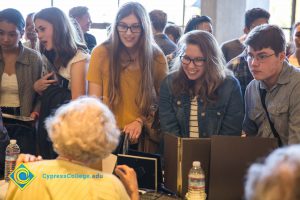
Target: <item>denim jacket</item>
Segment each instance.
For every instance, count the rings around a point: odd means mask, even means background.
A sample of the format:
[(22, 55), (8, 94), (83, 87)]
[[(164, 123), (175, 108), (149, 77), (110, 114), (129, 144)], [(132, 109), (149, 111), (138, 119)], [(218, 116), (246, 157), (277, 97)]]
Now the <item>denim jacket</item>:
[[(227, 75), (224, 81), (217, 90), (217, 94), (218, 98), (216, 102), (210, 103), (204, 109), (202, 100), (198, 100), (198, 125), (200, 128), (200, 137), (209, 137), (212, 135), (241, 135), (243, 117), (244, 115), (243, 100), (239, 83), (233, 76)], [(190, 106), (190, 96), (183, 94), (179, 96), (174, 96), (172, 89), (172, 81), (175, 74), (169, 74), (162, 83), (160, 89), (160, 95), (159, 110), (161, 126), (161, 131), (171, 133), (181, 137), (189, 137), (189, 128)]]

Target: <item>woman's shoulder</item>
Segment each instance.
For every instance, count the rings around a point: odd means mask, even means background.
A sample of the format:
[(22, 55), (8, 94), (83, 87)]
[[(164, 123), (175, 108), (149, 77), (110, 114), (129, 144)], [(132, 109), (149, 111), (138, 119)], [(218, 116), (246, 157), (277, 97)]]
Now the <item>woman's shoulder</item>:
[(53, 167), (58, 165), (57, 160), (41, 160), (43, 161), (38, 161), (34, 162), (24, 163), (25, 167), (34, 174), (37, 175), (38, 175), (38, 174), (41, 170), (39, 169), (43, 169), (44, 173), (45, 172), (49, 169), (51, 169), (55, 168)]
[(91, 54), (94, 55), (100, 56), (103, 57), (107, 57), (109, 54), (108, 48), (106, 44), (103, 43), (99, 45), (94, 48)]
[(161, 51), (157, 49), (154, 51), (154, 60), (159, 63), (162, 64), (167, 64), (167, 61), (165, 56), (162, 51)]
[(230, 74), (226, 74), (223, 84), (227, 84), (234, 85), (239, 84), (238, 80), (231, 74), (229, 73)]
[(72, 61), (76, 62), (87, 59), (87, 61), (90, 57), (90, 56), (86, 51), (79, 49), (78, 49), (75, 55), (72, 59)]
[(177, 73), (177, 71), (173, 71), (175, 72), (172, 72), (169, 74), (162, 80), (162, 84), (166, 85), (171, 86), (172, 83)]
[(25, 46), (21, 47), (23, 48), (22, 53), (22, 57), (26, 59), (32, 59), (41, 60), (41, 56), (40, 52), (37, 51), (33, 49), (29, 48)]
[(88, 62), (90, 59), (90, 55), (86, 52), (84, 50), (78, 49), (76, 53), (73, 57), (68, 63), (67, 67), (66, 68), (72, 67), (72, 64), (82, 61)]

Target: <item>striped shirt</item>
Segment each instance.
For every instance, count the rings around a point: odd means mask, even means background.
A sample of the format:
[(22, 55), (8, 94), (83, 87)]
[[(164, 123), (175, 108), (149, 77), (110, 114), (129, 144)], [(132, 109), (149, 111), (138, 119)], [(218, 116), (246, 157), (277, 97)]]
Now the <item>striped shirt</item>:
[(191, 100), (190, 114), (189, 127), (190, 133), (189, 133), (191, 138), (199, 138), (199, 134), (198, 119), (198, 107), (197, 96), (196, 96), (192, 99)]

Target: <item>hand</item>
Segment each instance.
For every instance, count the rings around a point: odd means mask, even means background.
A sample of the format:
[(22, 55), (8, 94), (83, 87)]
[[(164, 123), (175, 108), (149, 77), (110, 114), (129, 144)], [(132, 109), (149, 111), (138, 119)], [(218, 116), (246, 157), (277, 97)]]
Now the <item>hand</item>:
[(32, 112), (30, 115), (30, 117), (34, 119), (35, 122), (38, 118), (39, 116), (39, 113), (37, 112)]
[(39, 161), (43, 160), (41, 156), (36, 157), (36, 156), (29, 154), (20, 154), (18, 157), (17, 161), (16, 162), (16, 166), (17, 166), (22, 163), (33, 162)]
[(242, 130), (241, 137), (247, 137), (247, 133), (243, 131)]
[(134, 170), (126, 165), (118, 165), (117, 167), (116, 165), (115, 172), (117, 176), (118, 176), (125, 187), (126, 190), (132, 200), (135, 199), (139, 199), (138, 186), (136, 174)]
[(52, 73), (49, 73), (44, 76), (38, 80), (34, 83), (34, 90), (41, 95), (43, 91), (47, 89), (49, 85), (50, 85), (57, 82), (56, 80), (48, 80), (50, 77), (54, 75), (54, 72), (50, 72)]
[(166, 56), (167, 60), (167, 62), (170, 62), (173, 58), (173, 54), (170, 54)]
[(125, 126), (123, 130), (125, 134), (128, 134), (128, 138), (129, 140), (132, 144), (137, 143), (138, 139), (141, 134), (142, 128), (142, 123), (139, 123), (141, 122), (135, 120), (135, 121), (132, 122), (126, 125)]

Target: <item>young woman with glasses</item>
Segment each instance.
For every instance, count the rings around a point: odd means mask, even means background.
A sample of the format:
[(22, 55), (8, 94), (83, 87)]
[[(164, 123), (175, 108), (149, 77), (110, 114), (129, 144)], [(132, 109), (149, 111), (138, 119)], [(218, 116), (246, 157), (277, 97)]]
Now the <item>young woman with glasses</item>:
[(152, 36), (151, 25), (146, 9), (140, 4), (133, 1), (122, 6), (117, 13), (114, 23), (112, 24), (110, 34), (108, 40), (94, 49), (92, 53), (87, 78), (89, 82), (89, 95), (94, 95), (102, 99), (112, 110), (116, 117), (117, 123), (120, 129), (126, 134), (128, 134), (131, 144), (136, 144), (141, 137), (143, 125), (150, 114), (157, 98), (160, 83), (167, 73), (167, 65), (166, 60), (163, 54), (155, 44)]
[(160, 89), (160, 95), (159, 110), (161, 126), (162, 131), (171, 133), (181, 137), (209, 137), (212, 135), (240, 135), (242, 126), (243, 114), (243, 100), (239, 83), (224, 66), (224, 59), (216, 41), (212, 34), (205, 31), (191, 31), (183, 36), (180, 42), (181, 52), (174, 65), (175, 69), (163, 82)]

